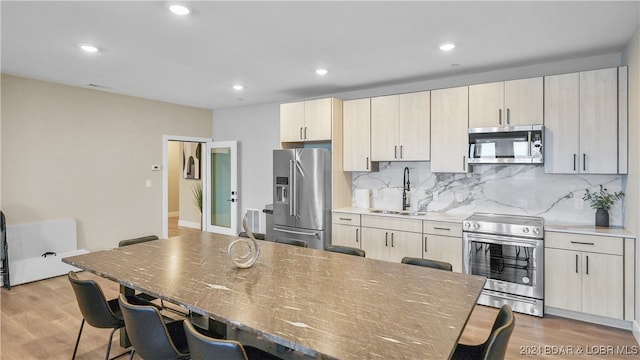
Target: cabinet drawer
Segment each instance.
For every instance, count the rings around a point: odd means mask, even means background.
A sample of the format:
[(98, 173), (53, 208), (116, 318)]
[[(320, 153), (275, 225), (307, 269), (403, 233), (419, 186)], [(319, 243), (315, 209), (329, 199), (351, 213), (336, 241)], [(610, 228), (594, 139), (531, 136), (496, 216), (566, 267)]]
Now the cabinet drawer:
[(346, 213), (334, 212), (332, 215), (332, 223), (339, 224), (358, 226), (360, 226), (361, 219), (359, 214)]
[(618, 255), (623, 255), (623, 238), (610, 237), (604, 236), (588, 235), (565, 233), (545, 232), (545, 238), (544, 240), (546, 248), (552, 248), (599, 253)]
[(460, 237), (462, 236), (462, 224), (460, 223), (447, 222), (435, 221), (423, 221), (423, 232), (427, 234), (431, 234), (440, 235)]
[(405, 219), (393, 217), (363, 215), (362, 216), (362, 226), (365, 227), (393, 230), (404, 231), (418, 233), (422, 233), (422, 221), (420, 220)]

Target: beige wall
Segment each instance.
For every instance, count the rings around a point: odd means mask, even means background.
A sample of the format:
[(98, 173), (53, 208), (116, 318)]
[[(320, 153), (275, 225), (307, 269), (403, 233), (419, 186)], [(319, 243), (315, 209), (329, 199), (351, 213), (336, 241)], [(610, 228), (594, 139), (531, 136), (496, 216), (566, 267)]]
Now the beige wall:
[(179, 187), (181, 164), (181, 159), (180, 142), (173, 141), (169, 141), (168, 146), (168, 208), (169, 216), (177, 215), (179, 211), (179, 200), (180, 194)]
[[(640, 27), (639, 27), (625, 49), (624, 53), (623, 62), (628, 65), (628, 96), (629, 102), (628, 109), (629, 131), (629, 170), (627, 178), (625, 209), (625, 227), (635, 234), (636, 236), (640, 236), (640, 143), (639, 145), (640, 134)], [(640, 259), (640, 238), (636, 243), (636, 330), (636, 337), (640, 339), (640, 328), (638, 328), (638, 319), (640, 315), (640, 282), (640, 275), (638, 271)]]
[[(151, 171), (151, 165), (162, 165), (163, 135), (212, 137), (212, 111), (81, 88), (17, 77), (2, 74), (2, 113), (1, 154), (2, 158), (1, 207), (7, 216), (9, 224), (37, 222), (65, 218), (75, 218), (78, 223), (78, 241), (80, 247), (92, 250), (117, 246), (118, 240), (150, 234), (162, 235), (162, 171)], [(152, 187), (145, 187), (149, 179)]]

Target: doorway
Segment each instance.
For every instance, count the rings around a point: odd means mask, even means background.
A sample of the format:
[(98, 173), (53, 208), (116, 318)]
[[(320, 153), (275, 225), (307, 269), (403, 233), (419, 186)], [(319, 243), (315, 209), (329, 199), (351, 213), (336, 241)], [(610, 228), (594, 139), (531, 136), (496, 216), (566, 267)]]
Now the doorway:
[[(162, 230), (162, 238), (169, 238), (169, 213), (170, 192), (175, 192), (176, 182), (179, 188), (178, 198), (182, 197), (182, 203), (192, 204), (195, 209), (195, 202), (193, 190), (197, 188), (197, 183), (206, 181), (206, 172), (201, 171), (199, 175), (199, 180), (193, 179), (195, 176), (193, 171), (188, 170), (187, 178), (191, 177), (191, 179), (185, 179), (182, 166), (183, 160), (183, 150), (178, 154), (179, 160), (179, 165), (178, 174), (175, 173), (176, 169), (170, 169), (170, 156), (176, 156), (170, 152), (176, 151), (175, 143), (190, 143), (201, 144), (201, 149), (204, 149), (206, 143), (211, 142), (211, 138), (187, 137), (183, 136), (163, 135), (163, 162), (162, 169), (163, 173)], [(198, 222), (188, 219), (178, 223), (186, 227), (199, 227), (203, 231), (202, 221)], [(172, 204), (172, 215), (176, 215), (175, 204)], [(174, 189), (170, 189), (170, 182)], [(196, 212), (200, 210), (190, 209)], [(204, 168), (202, 163), (200, 169)], [(172, 178), (170, 180), (170, 173)]]
[(210, 142), (206, 144), (206, 151), (204, 157), (204, 162), (203, 173), (207, 175), (203, 183), (203, 218), (205, 223), (203, 227), (206, 231), (230, 235), (238, 235), (238, 197), (237, 174), (237, 141), (222, 141), (218, 142)]

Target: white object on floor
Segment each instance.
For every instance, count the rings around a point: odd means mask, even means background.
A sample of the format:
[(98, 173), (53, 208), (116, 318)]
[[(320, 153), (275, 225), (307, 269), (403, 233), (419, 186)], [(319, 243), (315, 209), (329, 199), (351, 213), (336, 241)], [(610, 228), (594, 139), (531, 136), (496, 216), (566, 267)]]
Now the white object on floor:
[[(75, 267), (62, 263), (61, 258), (87, 253), (87, 250), (77, 248), (77, 235), (75, 219), (63, 219), (65, 220), (50, 221), (38, 223), (11, 225), (7, 226), (7, 235), (9, 262), (10, 280), (12, 286), (66, 274), (70, 271), (77, 271)], [(55, 253), (55, 255), (42, 256), (46, 253)]]

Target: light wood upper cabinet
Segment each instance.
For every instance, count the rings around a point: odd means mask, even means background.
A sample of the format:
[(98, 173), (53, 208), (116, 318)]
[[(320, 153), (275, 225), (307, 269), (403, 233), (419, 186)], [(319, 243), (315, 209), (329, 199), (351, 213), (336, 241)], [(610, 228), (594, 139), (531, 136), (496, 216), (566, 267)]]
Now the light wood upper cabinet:
[(368, 97), (364, 99), (352, 100), (343, 102), (343, 131), (344, 137), (343, 141), (344, 147), (344, 152), (343, 171), (371, 171), (371, 101)]
[(420, 92), (371, 98), (371, 155), (372, 161), (428, 161), (430, 157), (430, 91)]
[(468, 135), (468, 86), (452, 88), (431, 91), (431, 172), (464, 173), (468, 171), (467, 161)]
[(614, 174), (618, 172), (618, 91), (617, 68), (558, 75), (545, 77), (545, 173), (555, 173)]
[(582, 173), (607, 174), (617, 174), (618, 164), (617, 158), (618, 152), (617, 144), (618, 140), (617, 98), (618, 94), (617, 79), (617, 67), (603, 70), (580, 72), (580, 144), (581, 164), (580, 168)]
[(543, 77), (533, 78), (474, 85), (469, 86), (469, 127), (475, 128), (490, 127), (503, 127), (520, 125), (543, 124)]
[(303, 141), (303, 133), (305, 113), (305, 109), (304, 102), (298, 102), (294, 103), (280, 104), (280, 136), (281, 142), (290, 142)]
[(322, 99), (293, 103), (281, 104), (280, 109), (280, 136), (281, 142), (327, 141), (332, 141), (332, 117), (335, 112), (333, 107), (341, 105), (339, 100), (331, 98)]

